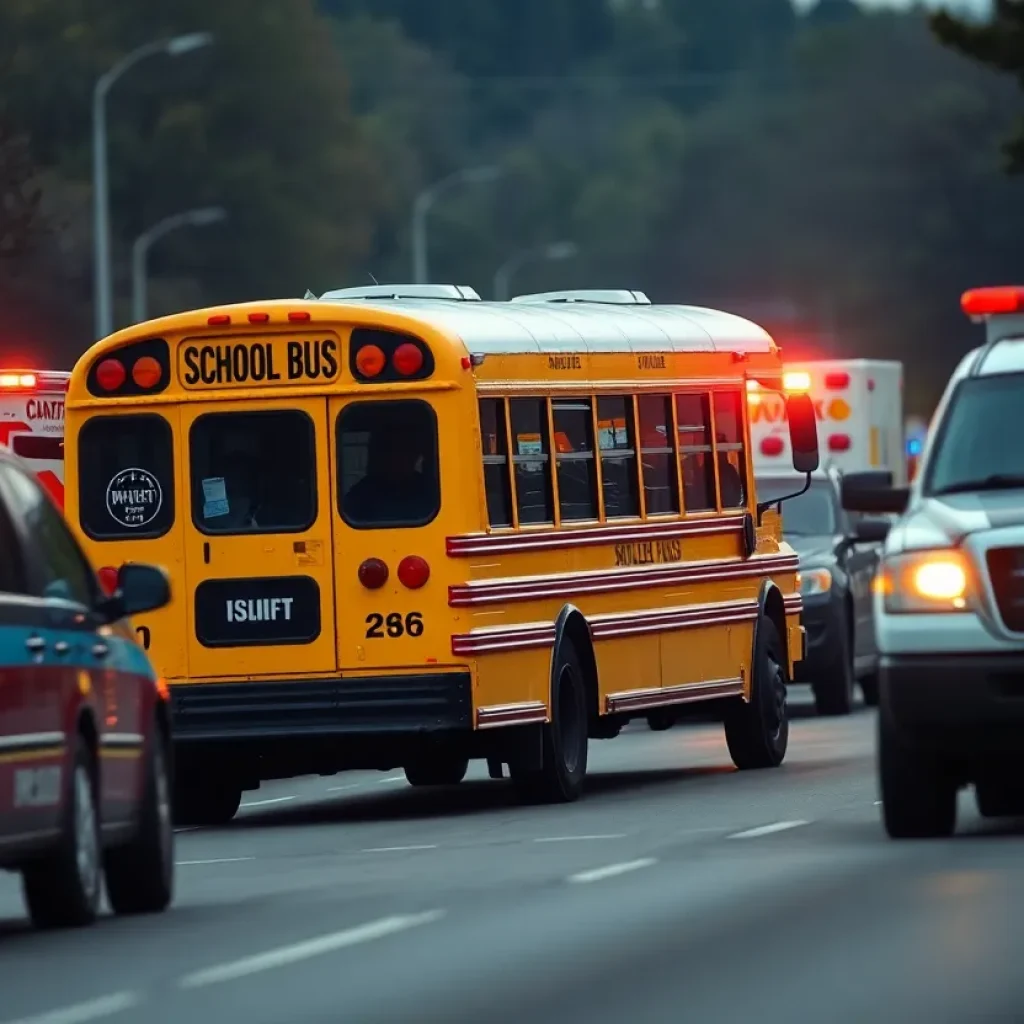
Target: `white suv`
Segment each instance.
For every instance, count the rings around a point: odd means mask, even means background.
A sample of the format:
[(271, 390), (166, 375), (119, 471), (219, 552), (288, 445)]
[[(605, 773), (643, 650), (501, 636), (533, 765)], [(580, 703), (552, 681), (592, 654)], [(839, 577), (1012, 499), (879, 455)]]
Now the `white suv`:
[(891, 838), (949, 836), (955, 829), (958, 789), (973, 783), (982, 816), (1024, 815), (1024, 437), (1024, 287), (977, 289), (962, 296), (964, 312), (986, 323), (986, 343), (963, 358), (949, 382), (935, 414), (916, 477), (910, 488), (878, 488), (876, 474), (844, 477), (843, 506), (860, 512), (902, 512), (889, 533), (874, 586), (875, 619), (880, 661), (880, 697), (878, 759), (884, 823)]

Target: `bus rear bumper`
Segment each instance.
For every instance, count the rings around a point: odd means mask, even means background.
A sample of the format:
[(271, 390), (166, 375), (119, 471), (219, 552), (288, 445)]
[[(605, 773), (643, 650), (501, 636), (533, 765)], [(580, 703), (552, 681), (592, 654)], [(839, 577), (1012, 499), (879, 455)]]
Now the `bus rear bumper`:
[(200, 744), (340, 737), (394, 737), (471, 731), (473, 718), (471, 676), (468, 672), (341, 678), (317, 680), (171, 684), (172, 735), (176, 744)]

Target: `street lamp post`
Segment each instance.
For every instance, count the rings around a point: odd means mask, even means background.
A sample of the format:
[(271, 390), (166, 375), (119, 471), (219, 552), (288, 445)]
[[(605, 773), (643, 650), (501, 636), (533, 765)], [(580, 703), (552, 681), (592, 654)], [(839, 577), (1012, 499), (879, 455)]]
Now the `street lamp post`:
[(140, 323), (147, 318), (147, 259), (149, 250), (154, 243), (169, 233), (181, 227), (200, 227), (223, 221), (227, 212), (220, 206), (194, 209), (168, 217), (160, 221), (138, 236), (132, 245), (132, 314), (134, 323)]
[(555, 261), (570, 259), (579, 253), (577, 245), (571, 242), (564, 241), (537, 248), (523, 249), (513, 254), (495, 273), (493, 287), (495, 299), (499, 301), (508, 301), (511, 279), (518, 270), (528, 263), (536, 260)]
[(214, 38), (207, 32), (200, 32), (152, 42), (139, 47), (125, 56), (98, 79), (93, 92), (93, 188), (94, 228), (94, 300), (95, 332), (97, 339), (107, 336), (113, 329), (112, 313), (113, 301), (110, 249), (109, 192), (107, 158), (106, 98), (116, 81), (127, 71), (145, 58), (160, 54), (176, 57), (211, 44)]
[(419, 192), (414, 200), (412, 218), (413, 277), (415, 283), (428, 283), (428, 256), (426, 219), (429, 211), (439, 197), (450, 189), (465, 184), (484, 184), (497, 180), (501, 175), (501, 168), (494, 166), (487, 165), (460, 169)]

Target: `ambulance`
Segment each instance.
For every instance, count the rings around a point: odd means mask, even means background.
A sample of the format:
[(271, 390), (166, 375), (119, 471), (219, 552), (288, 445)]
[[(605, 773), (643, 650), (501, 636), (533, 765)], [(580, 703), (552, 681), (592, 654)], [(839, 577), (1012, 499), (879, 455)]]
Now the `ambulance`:
[(59, 371), (43, 371), (0, 368), (0, 444), (8, 447), (34, 471), (41, 483), (63, 510), (64, 503), (64, 404), (70, 373)]
[[(786, 366), (783, 382), (786, 391), (808, 391), (817, 412), (821, 461), (843, 473), (882, 470), (892, 471), (894, 487), (907, 484), (907, 455), (904, 437), (903, 390), (903, 364), (897, 361), (858, 359), (810, 361)], [(783, 394), (763, 389), (754, 381), (748, 383), (753, 462), (756, 475), (786, 474), (791, 463)]]

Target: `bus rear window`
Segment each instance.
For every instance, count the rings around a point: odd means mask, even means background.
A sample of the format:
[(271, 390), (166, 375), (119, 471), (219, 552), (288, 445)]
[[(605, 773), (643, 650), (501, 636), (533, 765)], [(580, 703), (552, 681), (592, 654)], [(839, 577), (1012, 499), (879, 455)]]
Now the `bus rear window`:
[(440, 508), (440, 494), (437, 425), (433, 408), (421, 400), (381, 400), (352, 402), (337, 416), (336, 441), (338, 464), (338, 505), (343, 519), (354, 528), (413, 527), (425, 525), (435, 518)]
[(175, 507), (172, 431), (166, 420), (155, 414), (96, 417), (86, 422), (80, 433), (78, 458), (79, 520), (83, 531), (95, 540), (160, 537), (169, 530), (174, 521)]
[(13, 452), (20, 457), (27, 459), (57, 461), (63, 461), (64, 455), (64, 445), (61, 437), (52, 435), (17, 435), (12, 438), (11, 445)]

